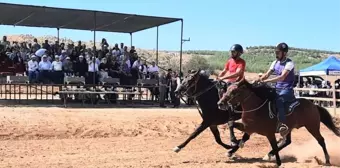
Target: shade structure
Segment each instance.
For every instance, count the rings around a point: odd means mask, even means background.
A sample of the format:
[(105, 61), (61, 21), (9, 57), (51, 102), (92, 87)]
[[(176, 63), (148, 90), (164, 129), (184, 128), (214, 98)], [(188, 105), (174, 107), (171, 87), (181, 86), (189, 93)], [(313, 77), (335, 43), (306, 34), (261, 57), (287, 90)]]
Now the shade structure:
[(300, 70), (299, 75), (300, 73), (300, 76), (319, 75), (336, 75), (334, 76), (340, 75), (340, 60), (338, 59), (334, 56), (329, 56), (328, 58), (319, 63), (304, 69)]
[[(68, 29), (85, 30), (91, 30), (107, 32), (129, 33), (133, 33), (147, 29), (178, 21), (183, 20), (179, 18), (160, 17), (131, 14), (117, 13), (99, 11), (76, 9), (59, 8), (51, 7), (39, 6), (25, 5), (4, 3), (0, 3), (0, 24), (5, 25), (36, 27), (38, 27)], [(94, 25), (94, 20), (96, 20)]]

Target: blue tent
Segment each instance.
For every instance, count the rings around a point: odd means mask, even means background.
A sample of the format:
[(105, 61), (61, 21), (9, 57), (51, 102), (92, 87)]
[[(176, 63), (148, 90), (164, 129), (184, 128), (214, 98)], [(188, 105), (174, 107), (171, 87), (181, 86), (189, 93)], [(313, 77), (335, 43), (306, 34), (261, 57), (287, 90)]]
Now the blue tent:
[(329, 56), (328, 58), (319, 63), (304, 69), (300, 70), (300, 76), (317, 75), (340, 75), (340, 60), (338, 59), (334, 56)]

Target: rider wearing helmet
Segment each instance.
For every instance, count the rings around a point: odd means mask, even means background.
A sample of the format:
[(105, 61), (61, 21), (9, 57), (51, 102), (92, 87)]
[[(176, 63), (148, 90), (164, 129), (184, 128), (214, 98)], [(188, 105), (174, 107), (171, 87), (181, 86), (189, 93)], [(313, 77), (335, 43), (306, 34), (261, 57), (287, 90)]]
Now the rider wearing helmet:
[[(220, 81), (224, 81), (225, 86), (224, 87), (222, 93), (220, 96), (221, 99), (224, 99), (225, 95), (222, 96), (222, 95), (224, 91), (224, 95), (227, 87), (232, 83), (239, 81), (243, 78), (244, 78), (244, 74), (246, 63), (240, 56), (243, 54), (243, 47), (239, 44), (235, 44), (230, 48), (231, 53), (231, 57), (232, 58), (228, 59), (222, 72), (218, 75), (217, 80)], [(230, 120), (228, 123), (230, 132), (230, 136), (232, 145), (235, 145), (237, 142), (233, 129), (234, 128), (233, 123), (234, 122), (232, 118), (233, 114), (231, 110), (229, 110), (230, 114)]]
[(231, 58), (227, 61), (223, 70), (219, 75), (218, 78), (218, 80), (220, 80), (224, 81), (228, 83), (232, 82), (236, 82), (240, 80), (244, 77), (245, 65), (246, 65), (245, 61), (241, 58), (240, 57), (243, 53), (243, 47), (239, 44), (235, 44), (231, 47), (230, 52), (231, 50)]
[[(295, 99), (293, 88), (295, 78), (294, 73), (294, 64), (292, 60), (287, 57), (288, 49), (288, 45), (285, 43), (279, 43), (276, 47), (275, 53), (276, 55), (276, 59), (271, 65), (267, 73), (262, 76), (258, 81), (266, 83), (267, 82), (276, 82), (275, 86), (277, 94), (276, 105), (278, 109), (278, 118), (279, 120), (278, 127), (279, 132), (283, 138), (289, 133), (289, 129), (286, 123), (284, 104), (285, 102), (290, 101)], [(267, 78), (274, 73), (276, 77), (269, 79)]]

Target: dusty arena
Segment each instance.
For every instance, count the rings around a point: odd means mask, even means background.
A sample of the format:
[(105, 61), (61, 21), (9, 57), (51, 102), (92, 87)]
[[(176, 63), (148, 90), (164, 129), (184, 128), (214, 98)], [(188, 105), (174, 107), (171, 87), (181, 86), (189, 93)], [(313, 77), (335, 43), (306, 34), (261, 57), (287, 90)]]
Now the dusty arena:
[[(253, 135), (244, 148), (239, 151), (235, 159), (228, 159), (225, 155), (226, 151), (215, 142), (210, 130), (206, 130), (179, 153), (172, 152), (173, 148), (183, 142), (199, 123), (201, 119), (196, 109), (164, 109), (154, 108), (142, 109), (134, 108), (88, 109), (67, 109), (55, 107), (46, 108), (22, 107), (1, 107), (1, 129), (0, 133), (1, 141), (0, 150), (1, 158), (0, 167), (26, 168), (30, 167), (49, 168), (84, 168), (105, 167), (109, 168), (122, 167), (151, 168), (196, 168), (241, 167), (245, 168), (256, 167), (270, 167), (276, 164), (272, 162), (264, 162), (260, 159), (270, 150), (270, 145), (264, 137)], [(294, 167), (298, 168), (309, 167), (321, 167), (324, 160), (321, 148), (305, 129), (300, 129), (293, 132), (293, 144), (281, 152), (284, 167)], [(322, 134), (324, 135), (333, 165), (340, 166), (340, 138), (336, 137), (322, 125)], [(223, 140), (229, 142), (228, 131), (221, 129)], [(242, 135), (238, 131), (238, 137)]]

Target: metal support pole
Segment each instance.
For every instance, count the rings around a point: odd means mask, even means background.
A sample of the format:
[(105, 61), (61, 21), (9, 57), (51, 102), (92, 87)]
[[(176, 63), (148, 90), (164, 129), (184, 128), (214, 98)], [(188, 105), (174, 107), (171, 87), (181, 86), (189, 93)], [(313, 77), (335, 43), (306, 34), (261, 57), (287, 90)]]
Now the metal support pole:
[(159, 26), (157, 26), (157, 30), (156, 39), (156, 63), (157, 67), (159, 62), (158, 61), (158, 49), (159, 35)]
[(94, 71), (97, 69), (95, 69), (96, 59), (96, 54), (95, 56), (96, 50), (95, 52), (96, 48), (96, 41), (95, 43), (96, 39), (96, 12), (94, 12), (94, 28), (93, 33), (94, 31), (93, 44), (93, 51), (94, 49), (93, 54), (93, 60), (92, 58), (93, 66), (93, 71), (94, 69), (93, 76), (93, 85), (95, 85), (96, 73), (98, 72)]
[(180, 46), (180, 73), (182, 73), (182, 55), (183, 41), (183, 19), (181, 19), (181, 38), (180, 43), (181, 41)]
[(59, 28), (57, 28), (57, 38), (60, 45), (60, 39), (59, 32)]
[(131, 48), (133, 43), (131, 42), (133, 42), (132, 33), (130, 33), (130, 48)]

